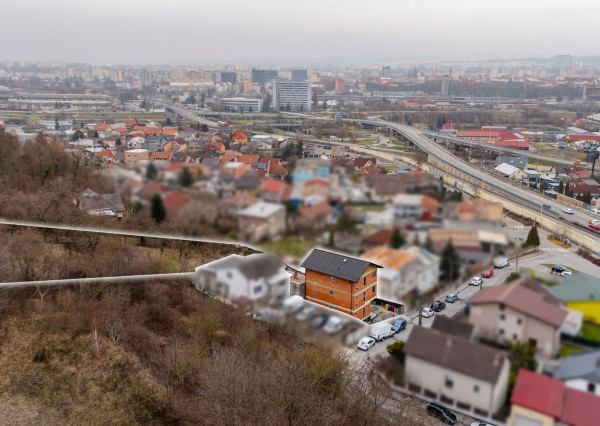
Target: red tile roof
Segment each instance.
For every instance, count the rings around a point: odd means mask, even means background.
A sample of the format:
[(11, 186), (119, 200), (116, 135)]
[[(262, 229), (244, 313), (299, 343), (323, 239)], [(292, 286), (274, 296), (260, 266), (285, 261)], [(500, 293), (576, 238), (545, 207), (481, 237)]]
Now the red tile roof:
[(371, 161), (372, 165), (376, 163), (376, 159), (372, 158), (366, 158), (360, 157), (354, 159), (354, 167), (363, 167), (367, 162)]
[(552, 417), (556, 420), (560, 419), (562, 411), (562, 407), (565, 391), (565, 385), (562, 381), (520, 368), (511, 399), (511, 403)]
[(570, 388), (566, 388), (566, 397), (564, 401), (562, 415), (560, 420), (562, 423), (574, 426), (597, 426), (600, 418), (600, 396), (590, 393)]
[(105, 123), (98, 123), (94, 126), (94, 130), (99, 132), (107, 130), (109, 128), (109, 124)]
[(102, 151), (95, 155), (98, 157), (103, 157), (103, 156), (107, 158), (113, 158), (113, 155), (111, 151), (107, 149), (103, 149)]
[(269, 168), (269, 175), (272, 176), (286, 176), (288, 173), (288, 169), (278, 164), (271, 164)]
[(372, 234), (368, 236), (363, 239), (363, 243), (372, 244), (383, 244), (385, 245), (390, 243), (391, 238), (394, 231), (391, 229), (383, 229)]
[(261, 188), (262, 193), (263, 192), (267, 192), (280, 194), (284, 188), (285, 188), (286, 184), (285, 182), (281, 180), (271, 179), (267, 179), (263, 184)]
[(485, 287), (478, 292), (471, 300), (471, 305), (495, 303), (502, 303), (524, 314), (535, 318), (558, 328), (562, 323), (567, 314), (566, 309), (549, 302), (545, 298), (543, 293), (537, 292), (516, 283), (496, 286)]
[(233, 141), (234, 140), (247, 140), (247, 136), (242, 132), (239, 132), (232, 136)]
[(178, 211), (189, 202), (189, 198), (180, 192), (174, 191), (165, 196), (163, 200), (163, 205), (164, 203), (165, 208), (169, 214), (177, 214)]
[(331, 184), (327, 179), (321, 178), (315, 178), (305, 181), (304, 186), (320, 185), (327, 186), (331, 186)]
[(303, 206), (299, 207), (299, 213), (308, 220), (313, 221), (319, 218), (328, 215), (335, 209), (326, 202), (324, 201), (309, 207)]
[(173, 154), (172, 152), (164, 152), (156, 151), (152, 153), (150, 157), (150, 161), (159, 160), (165, 160), (170, 161)]
[(259, 155), (247, 154), (243, 154), (238, 157), (238, 162), (249, 164), (257, 163), (259, 158)]
[(279, 164), (281, 163), (281, 159), (280, 158), (276, 158), (262, 157), (261, 159), (260, 157), (258, 162), (262, 163)]

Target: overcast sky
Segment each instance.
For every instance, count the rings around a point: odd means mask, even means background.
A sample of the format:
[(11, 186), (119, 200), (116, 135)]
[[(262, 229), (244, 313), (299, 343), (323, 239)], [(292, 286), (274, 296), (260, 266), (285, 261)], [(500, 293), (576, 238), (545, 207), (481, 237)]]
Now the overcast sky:
[(463, 59), (535, 56), (544, 57), (560, 54), (583, 55), (600, 55), (598, 16), (600, 12), (600, 0), (370, 0), (307, 0), (301, 1), (243, 0), (102, 0), (98, 1), (64, 0), (0, 0), (0, 60), (57, 61), (84, 62), (99, 64), (152, 64), (274, 63), (392, 62), (415, 58)]

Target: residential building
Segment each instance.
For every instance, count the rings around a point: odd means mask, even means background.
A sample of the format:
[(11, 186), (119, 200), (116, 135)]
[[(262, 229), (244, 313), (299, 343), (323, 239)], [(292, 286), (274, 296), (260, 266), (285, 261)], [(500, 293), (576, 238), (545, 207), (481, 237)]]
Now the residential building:
[(433, 215), (437, 212), (438, 205), (438, 201), (435, 199), (426, 195), (416, 194), (398, 194), (394, 199), (394, 207), (396, 224), (399, 226), (408, 223), (412, 223), (419, 220), (431, 219)]
[(600, 396), (600, 349), (592, 349), (565, 357), (558, 368), (554, 373), (553, 377), (564, 382), (567, 387), (594, 394)]
[(300, 266), (305, 268), (306, 280), (306, 299), (316, 303), (347, 314), (362, 320), (370, 316), (370, 302), (377, 297), (377, 269), (381, 267), (371, 262), (319, 249), (314, 249)]
[(266, 179), (263, 183), (260, 189), (260, 196), (264, 201), (274, 203), (278, 203), (284, 201), (287, 193), (288, 197), (291, 189), (291, 186), (284, 181), (276, 179)]
[(151, 153), (150, 157), (150, 161), (163, 161), (167, 162), (170, 161), (173, 154), (172, 152), (162, 152), (156, 151)]
[(473, 340), (474, 336), (474, 325), (467, 323), (448, 317), (443, 314), (436, 314), (430, 328), (441, 332), (445, 334), (460, 337), (467, 340)]
[(332, 217), (332, 213), (335, 208), (325, 201), (321, 202), (310, 206), (301, 206), (298, 210), (299, 215), (297, 223), (299, 225), (306, 228), (319, 229), (335, 223)]
[(238, 212), (238, 231), (241, 238), (254, 242), (267, 238), (272, 238), (276, 236), (282, 235), (285, 230), (285, 208), (283, 205), (264, 202), (260, 201)]
[(507, 163), (503, 163), (494, 168), (494, 172), (501, 177), (505, 177), (511, 180), (515, 180), (520, 181), (529, 179), (527, 173), (517, 167)]
[(565, 303), (567, 308), (577, 311), (582, 312), (584, 316), (584, 320), (600, 324), (600, 281), (597, 277), (581, 272), (567, 277), (564, 283), (553, 286), (548, 289), (551, 293)]
[(231, 138), (233, 142), (238, 143), (242, 145), (246, 144), (248, 141), (248, 137), (243, 132), (239, 132), (234, 135)]
[(330, 162), (327, 160), (311, 158), (304, 158), (296, 161), (293, 174), (293, 182), (294, 184), (299, 181), (304, 181), (319, 177), (326, 179), (329, 179), (330, 173)]
[(510, 364), (505, 353), (497, 349), (479, 344), (455, 335), (445, 333), (438, 330), (414, 325), (405, 346), (405, 381), (411, 385), (433, 393), (447, 401), (452, 401), (451, 405), (457, 404), (486, 412), (490, 416), (496, 413), (503, 405), (507, 395)]
[(223, 98), (222, 101), (225, 107), (229, 108), (229, 110), (244, 112), (261, 112), (263, 107), (263, 100), (260, 98), (250, 98), (237, 97), (233, 98)]
[(81, 210), (85, 211), (87, 214), (95, 216), (109, 216), (118, 218), (122, 218), (125, 208), (120, 195), (116, 193), (112, 194), (98, 194), (88, 188), (82, 194), (77, 200), (77, 204)]
[(311, 107), (311, 84), (307, 81), (285, 81), (274, 79), (273, 82), (273, 107), (277, 110), (287, 110), (289, 105), (289, 111), (310, 111)]
[(527, 169), (528, 165), (528, 157), (523, 156), (519, 156), (505, 155), (500, 154), (497, 158), (496, 156), (495, 165), (497, 166), (504, 163), (514, 166), (522, 170)]
[(590, 393), (581, 391), (567, 387), (564, 382), (547, 376), (520, 368), (511, 398), (511, 408), (508, 426), (596, 426), (600, 417), (600, 397)]
[(354, 159), (354, 167), (355, 171), (358, 171), (364, 168), (367, 168), (376, 165), (376, 158), (371, 158), (359, 157)]
[(195, 288), (212, 291), (229, 300), (234, 301), (239, 298), (245, 297), (255, 301), (260, 299), (272, 302), (277, 301), (283, 301), (289, 294), (290, 275), (286, 272), (284, 263), (275, 255), (262, 253), (243, 256), (233, 254), (221, 259), (203, 265), (196, 268)]
[(419, 271), (418, 255), (401, 250), (390, 249), (386, 244), (372, 249), (362, 255), (361, 258), (384, 267), (378, 273), (378, 297), (387, 301), (398, 302), (405, 304), (412, 298), (417, 295), (417, 278)]
[(236, 72), (228, 72), (222, 71), (220, 74), (220, 81), (224, 83), (238, 84), (237, 83), (238, 81)]
[(125, 163), (128, 165), (136, 165), (142, 161), (148, 161), (150, 157), (150, 152), (146, 149), (133, 149), (125, 151)]
[(544, 289), (534, 290), (524, 285), (525, 278), (509, 284), (482, 288), (470, 301), (471, 308), (469, 319), (471, 324), (475, 325), (478, 335), (503, 343), (515, 341), (528, 342), (539, 350), (543, 355), (551, 357), (557, 354), (560, 349), (560, 331), (562, 323), (567, 315), (567, 310), (563, 307), (556, 303), (556, 299)]
[(416, 280), (416, 287), (420, 295), (431, 290), (439, 283), (440, 269), (440, 257), (435, 254), (428, 251), (427, 249), (415, 246), (411, 246), (404, 249), (407, 253), (412, 253), (417, 255), (418, 269)]

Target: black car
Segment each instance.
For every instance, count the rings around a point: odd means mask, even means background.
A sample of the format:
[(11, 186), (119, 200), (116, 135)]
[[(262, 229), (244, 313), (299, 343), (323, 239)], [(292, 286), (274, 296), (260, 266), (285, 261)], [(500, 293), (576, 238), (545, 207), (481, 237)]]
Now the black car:
[(568, 269), (560, 265), (555, 265), (551, 268), (552, 272), (561, 274), (563, 272), (567, 270)]
[(447, 424), (454, 425), (457, 421), (456, 415), (449, 410), (445, 407), (439, 404), (435, 403), (430, 403), (427, 407), (427, 412), (432, 415), (438, 418), (443, 422)]
[(435, 301), (431, 304), (430, 308), (436, 312), (439, 312), (444, 309), (445, 309), (446, 305), (445, 302), (439, 301)]

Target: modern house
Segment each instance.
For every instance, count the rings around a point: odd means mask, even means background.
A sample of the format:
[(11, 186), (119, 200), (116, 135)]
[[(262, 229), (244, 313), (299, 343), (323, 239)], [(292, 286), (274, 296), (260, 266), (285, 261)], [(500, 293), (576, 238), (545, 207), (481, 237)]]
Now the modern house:
[(563, 359), (559, 367), (554, 374), (554, 378), (564, 381), (567, 387), (594, 394), (600, 396), (600, 349), (594, 349), (574, 354)]
[(409, 386), (419, 388), (422, 392), (433, 393), (450, 405), (458, 404), (462, 407), (479, 410), (491, 415), (495, 414), (504, 403), (507, 394), (510, 365), (505, 353), (497, 349), (482, 345), (452, 334), (415, 325), (412, 329), (405, 346), (405, 379)]
[(426, 195), (418, 194), (398, 194), (394, 199), (394, 208), (396, 225), (402, 225), (406, 223), (412, 223), (419, 220), (429, 219), (437, 212), (438, 202), (433, 198)]
[(150, 157), (150, 152), (146, 149), (133, 149), (125, 151), (125, 163), (128, 165), (135, 165), (142, 161), (147, 161)]
[(238, 228), (239, 236), (244, 239), (255, 242), (265, 238), (271, 238), (281, 235), (285, 230), (285, 207), (282, 205), (260, 201), (238, 212)]
[(584, 316), (584, 320), (600, 324), (600, 280), (594, 276), (580, 272), (567, 277), (564, 283), (555, 286), (549, 287), (549, 291), (555, 296), (564, 302), (568, 308), (577, 311), (582, 312)]
[(306, 299), (335, 310), (343, 312), (356, 318), (362, 320), (370, 316), (370, 302), (377, 297), (377, 271), (380, 266), (368, 261), (362, 260), (320, 249), (314, 249), (300, 266), (305, 268), (306, 282)]
[(515, 341), (528, 342), (538, 349), (542, 354), (552, 357), (560, 350), (560, 332), (561, 326), (568, 312), (564, 307), (557, 303), (555, 299), (543, 289), (534, 290), (522, 284), (524, 279), (510, 284), (482, 288), (471, 300), (470, 323), (476, 326), (477, 335), (503, 343), (507, 341)]
[(212, 291), (229, 300), (234, 300), (241, 297), (245, 297), (255, 301), (261, 299), (265, 299), (272, 302), (277, 301), (283, 301), (289, 294), (290, 275), (286, 272), (284, 264), (275, 254), (253, 254), (245, 257), (233, 254), (213, 262), (195, 268), (196, 273), (195, 284), (196, 288)]
[(123, 202), (119, 194), (98, 194), (88, 188), (82, 194), (77, 200), (77, 204), (81, 210), (85, 211), (87, 214), (95, 216), (107, 216), (121, 218), (125, 209)]
[(581, 391), (567, 387), (562, 381), (527, 370), (521, 369), (518, 374), (511, 398), (511, 410), (508, 426), (596, 426), (600, 417), (600, 397), (590, 393)]

